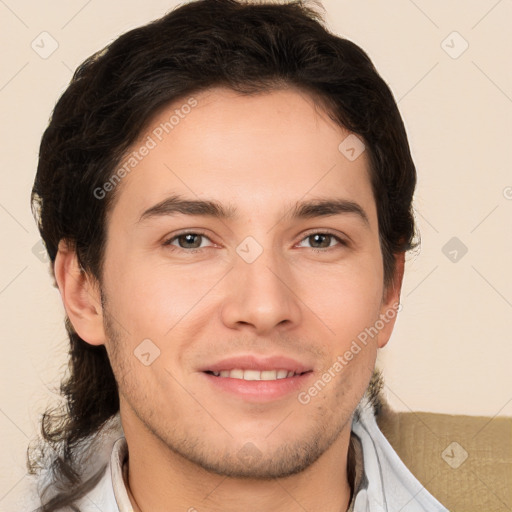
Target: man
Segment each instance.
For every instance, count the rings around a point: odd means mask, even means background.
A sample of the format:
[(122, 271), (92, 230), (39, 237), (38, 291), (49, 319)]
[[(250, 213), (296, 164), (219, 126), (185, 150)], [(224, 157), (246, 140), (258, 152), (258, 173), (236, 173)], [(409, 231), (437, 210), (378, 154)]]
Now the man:
[(127, 33), (81, 65), (57, 105), (42, 141), (33, 197), (40, 229), (66, 311), (70, 346), (70, 372), (63, 383), (66, 408), (47, 412), (42, 421), (44, 444), (30, 454), (29, 468), (40, 476), (37, 499), (30, 504), (31, 510), (172, 511), (446, 511), (407, 470), (377, 427), (373, 411), (380, 380), (375, 372), (376, 351), (389, 341), (399, 306), (405, 252), (413, 246), (414, 224), (411, 207), (416, 177), (404, 127), (391, 93), (361, 48), (327, 31), (318, 12), (298, 2), (253, 5), (233, 0), (199, 0), (179, 7), (161, 19)]

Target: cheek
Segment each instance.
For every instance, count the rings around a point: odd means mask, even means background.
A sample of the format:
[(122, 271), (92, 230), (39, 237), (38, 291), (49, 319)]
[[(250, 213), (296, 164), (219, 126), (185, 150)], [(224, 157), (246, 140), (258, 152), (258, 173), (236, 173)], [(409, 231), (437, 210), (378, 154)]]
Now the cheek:
[(383, 281), (382, 268), (378, 259), (373, 254), (369, 253), (352, 260), (346, 264), (334, 265), (321, 267), (317, 266), (304, 267), (296, 274), (297, 294), (307, 307), (305, 313), (309, 308), (324, 325), (329, 328), (329, 333), (341, 341), (358, 335), (361, 330), (374, 323), (378, 317), (383, 293)]
[(181, 282), (173, 280), (166, 280), (163, 276), (158, 280), (144, 279), (140, 273), (137, 277), (127, 280), (119, 291), (116, 306), (123, 321), (127, 323), (129, 331), (135, 335), (158, 339), (165, 335), (187, 312), (190, 308), (191, 298), (190, 300), (191, 291), (182, 286)]
[(130, 333), (148, 335), (144, 331), (150, 326), (154, 326), (158, 319), (166, 317), (176, 304), (180, 303), (182, 292), (186, 294), (187, 288), (182, 286), (177, 272), (174, 280), (169, 268), (153, 257), (149, 253), (137, 248), (140, 242), (133, 238), (125, 230), (118, 219), (112, 219), (108, 235), (108, 242), (105, 252), (105, 259), (104, 278), (106, 291), (111, 303), (111, 311)]

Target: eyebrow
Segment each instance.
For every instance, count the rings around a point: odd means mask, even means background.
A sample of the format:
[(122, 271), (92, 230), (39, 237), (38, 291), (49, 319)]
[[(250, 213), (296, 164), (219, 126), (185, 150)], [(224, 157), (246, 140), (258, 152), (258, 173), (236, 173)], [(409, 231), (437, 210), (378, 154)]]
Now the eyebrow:
[[(238, 219), (237, 208), (231, 205), (226, 206), (214, 200), (197, 200), (185, 198), (179, 195), (172, 195), (144, 211), (140, 217), (138, 223), (151, 218), (181, 214), (192, 216), (202, 216), (216, 218), (224, 220), (234, 220)], [(290, 207), (286, 208), (287, 212), (283, 217), (287, 219), (305, 219), (332, 216), (343, 214), (353, 214), (360, 218), (366, 225), (370, 226), (368, 216), (362, 207), (355, 202), (339, 198), (325, 198), (305, 201), (298, 201)]]

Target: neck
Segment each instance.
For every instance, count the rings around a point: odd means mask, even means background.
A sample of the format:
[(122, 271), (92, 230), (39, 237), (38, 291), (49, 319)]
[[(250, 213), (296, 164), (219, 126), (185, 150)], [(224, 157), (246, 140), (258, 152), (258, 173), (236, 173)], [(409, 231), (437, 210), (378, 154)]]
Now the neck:
[(321, 457), (302, 472), (288, 477), (269, 480), (235, 479), (211, 473), (162, 446), (161, 442), (152, 438), (141, 440), (139, 433), (135, 443), (131, 443), (129, 432), (125, 432), (129, 448), (125, 484), (134, 512), (199, 512), (237, 512), (242, 509), (247, 511), (290, 512), (345, 512), (349, 504), (351, 492), (347, 474), (347, 458), (350, 436), (349, 424), (333, 444)]

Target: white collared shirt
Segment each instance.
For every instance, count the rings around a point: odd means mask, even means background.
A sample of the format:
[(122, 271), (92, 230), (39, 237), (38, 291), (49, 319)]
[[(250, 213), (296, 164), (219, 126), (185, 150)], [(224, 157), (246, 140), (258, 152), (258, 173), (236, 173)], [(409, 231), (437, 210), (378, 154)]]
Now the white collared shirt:
[[(374, 413), (373, 407), (365, 395), (356, 409), (352, 424), (352, 434), (358, 437), (362, 451), (362, 460), (363, 473), (350, 505), (349, 511), (360, 512), (441, 512), (449, 511), (435, 499), (414, 476), (403, 463), (378, 427)], [(123, 465), (128, 453), (128, 447), (124, 436), (120, 435), (110, 444), (111, 448), (110, 458), (102, 478), (96, 486), (76, 504), (81, 512), (122, 512), (134, 512), (123, 480)], [(26, 512), (32, 512), (41, 504), (32, 497), (22, 510)]]

